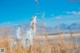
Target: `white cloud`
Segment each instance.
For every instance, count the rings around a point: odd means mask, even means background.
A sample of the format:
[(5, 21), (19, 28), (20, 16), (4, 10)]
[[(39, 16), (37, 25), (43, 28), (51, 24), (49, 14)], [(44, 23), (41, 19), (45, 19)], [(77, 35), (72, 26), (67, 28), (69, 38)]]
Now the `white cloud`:
[(76, 15), (80, 15), (80, 11), (76, 12), (78, 11), (73, 11), (69, 12), (65, 12), (68, 14)]
[(59, 16), (54, 17), (58, 20), (60, 20), (62, 18)]
[(65, 12), (68, 14), (70, 14), (70, 12)]
[(7, 26), (11, 26), (18, 25), (16, 23), (12, 22), (3, 22), (5, 23), (1, 23), (0, 26), (4, 27)]
[(72, 11), (71, 14), (77, 14), (77, 12), (76, 11)]
[(80, 15), (80, 12), (77, 13)]
[(52, 18), (54, 15), (55, 14), (51, 14)]
[[(41, 23), (45, 22), (47, 26), (53, 26), (63, 23), (69, 24), (70, 23), (80, 22), (80, 15), (74, 15), (73, 14), (76, 14), (76, 13), (76, 12), (74, 12), (73, 10), (72, 14), (73, 13), (71, 16), (71, 14), (69, 15), (65, 14), (64, 16), (63, 14), (61, 15), (54, 16), (49, 18), (43, 19), (39, 19), (38, 23), (39, 22), (41, 22)], [(80, 14), (80, 12), (77, 12), (78, 13), (77, 14)], [(70, 13), (72, 13), (71, 12), (67, 12)]]

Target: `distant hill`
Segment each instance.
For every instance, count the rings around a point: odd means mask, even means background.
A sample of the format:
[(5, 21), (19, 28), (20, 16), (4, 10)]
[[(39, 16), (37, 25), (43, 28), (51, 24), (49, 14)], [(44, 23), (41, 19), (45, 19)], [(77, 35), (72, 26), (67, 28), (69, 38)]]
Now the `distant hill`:
[[(62, 33), (71, 32), (80, 32), (80, 23), (74, 23), (70, 24), (69, 25), (67, 24), (60, 24), (56, 26), (56, 25), (53, 27), (46, 27), (46, 30), (44, 30), (44, 26), (39, 26), (37, 23), (37, 33), (40, 34), (46, 31), (47, 34), (56, 34), (60, 32)], [(30, 27), (30, 25), (28, 24), (21, 24), (17, 25), (19, 24), (9, 23), (3, 23), (5, 24), (1, 24), (0, 27), (0, 36), (4, 36), (7, 35), (3, 33), (6, 33), (11, 36), (16, 36), (16, 31), (18, 27), (21, 27), (22, 36), (23, 35), (27, 34), (26, 33), (26, 31), (28, 31)]]
[(80, 24), (76, 23), (73, 23), (69, 25), (65, 24), (61, 24), (55, 27), (54, 28), (62, 30), (80, 30)]
[[(61, 24), (54, 27), (50, 27), (52, 28), (48, 27), (47, 31), (52, 33), (56, 33), (61, 32), (63, 33), (68, 32), (80, 32), (80, 24), (78, 23), (73, 23), (69, 25), (65, 24)], [(52, 31), (53, 31), (54, 32), (52, 32)]]

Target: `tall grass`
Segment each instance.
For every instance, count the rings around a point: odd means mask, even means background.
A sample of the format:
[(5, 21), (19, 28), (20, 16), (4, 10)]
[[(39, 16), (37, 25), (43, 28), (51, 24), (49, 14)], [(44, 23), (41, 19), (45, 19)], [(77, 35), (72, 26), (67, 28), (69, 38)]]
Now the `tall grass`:
[[(11, 47), (11, 45), (9, 44), (9, 40), (8, 40), (9, 38), (8, 37), (2, 37), (2, 38), (0, 38), (0, 48), (5, 48), (6, 50), (5, 49), (6, 53), (79, 53), (80, 52), (80, 44), (73, 41), (73, 40), (76, 39), (71, 36), (70, 38), (63, 38), (59, 32), (58, 37), (54, 39), (51, 39), (52, 40), (52, 42), (50, 42), (48, 36), (46, 34), (44, 34), (41, 37), (43, 39), (43, 41), (42, 40), (40, 40), (40, 36), (37, 35), (35, 36), (34, 43), (32, 45), (27, 46), (26, 48), (24, 48), (21, 46), (21, 43), (19, 41), (15, 47)], [(68, 41), (71, 41), (71, 42), (68, 42)], [(53, 41), (53, 40), (55, 40)], [(65, 40), (66, 39), (66, 40)], [(71, 40), (72, 40), (72, 41)], [(55, 41), (55, 42), (54, 41)], [(43, 43), (43, 44), (42, 44)]]

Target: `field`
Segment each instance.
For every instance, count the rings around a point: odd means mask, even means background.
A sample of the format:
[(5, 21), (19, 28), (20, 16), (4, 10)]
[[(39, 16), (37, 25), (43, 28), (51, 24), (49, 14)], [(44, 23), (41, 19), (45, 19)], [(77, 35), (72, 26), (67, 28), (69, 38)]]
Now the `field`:
[[(73, 36), (69, 36), (72, 34), (61, 34), (56, 35), (52, 36), (54, 35), (50, 35), (46, 36), (44, 33), (43, 36), (41, 36), (35, 35), (34, 40), (34, 41), (33, 45), (30, 45), (25, 48), (22, 47), (20, 42), (19, 41), (15, 47), (11, 47), (11, 44), (10, 46), (9, 41), (14, 39), (15, 38), (7, 37), (0, 37), (0, 48), (5, 48), (5, 53), (80, 53), (80, 42), (77, 41), (78, 38), (80, 41), (79, 36), (80, 38), (80, 33), (76, 34), (71, 35)], [(65, 35), (65, 36), (64, 37), (64, 35)]]

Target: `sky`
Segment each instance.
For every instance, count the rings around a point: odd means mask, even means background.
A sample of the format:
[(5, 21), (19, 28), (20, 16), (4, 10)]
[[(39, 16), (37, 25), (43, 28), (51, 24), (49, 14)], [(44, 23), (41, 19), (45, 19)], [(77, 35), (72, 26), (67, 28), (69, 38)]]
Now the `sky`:
[(32, 17), (33, 16), (37, 16), (37, 22), (40, 23), (40, 22), (45, 24), (46, 26), (51, 27), (55, 26), (62, 23), (70, 24), (73, 23), (80, 23), (80, 0), (0, 0), (0, 25), (8, 23), (9, 24), (13, 23), (16, 24), (20, 24), (29, 23)]

